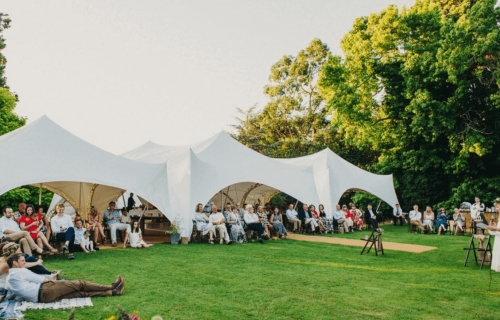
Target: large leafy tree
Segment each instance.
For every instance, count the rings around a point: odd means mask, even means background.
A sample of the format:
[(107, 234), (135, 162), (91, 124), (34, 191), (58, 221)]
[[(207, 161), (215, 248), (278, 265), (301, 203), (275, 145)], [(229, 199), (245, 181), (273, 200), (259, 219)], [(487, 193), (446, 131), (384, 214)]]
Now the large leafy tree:
[(414, 202), (431, 205), (446, 201), (448, 205), (456, 205), (478, 193), (486, 199), (493, 199), (500, 181), (500, 163), (498, 145), (500, 134), (499, 64), (500, 34), (498, 27), (500, 12), (495, 6), (495, 1), (448, 1), (426, 0), (418, 2), (409, 9), (391, 6), (379, 13), (357, 19), (352, 30), (341, 40), (344, 57), (330, 56), (321, 73), (320, 81), (321, 93), (328, 101), (326, 109), (332, 114), (332, 125), (338, 129), (346, 144), (360, 148), (369, 148), (378, 158), (372, 167), (381, 173), (394, 173), (400, 197), (408, 207)]

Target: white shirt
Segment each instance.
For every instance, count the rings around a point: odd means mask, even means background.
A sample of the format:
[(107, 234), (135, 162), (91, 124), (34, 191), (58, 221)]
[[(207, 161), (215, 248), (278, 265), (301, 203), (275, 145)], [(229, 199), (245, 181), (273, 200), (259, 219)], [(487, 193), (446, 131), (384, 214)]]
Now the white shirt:
[(338, 219), (344, 218), (345, 220), (345, 215), (344, 211), (340, 210), (333, 212), (333, 218), (336, 220), (340, 220)]
[(3, 238), (4, 236), (4, 232), (5, 230), (9, 230), (15, 232), (20, 232), (21, 230), (19, 226), (15, 220), (7, 218), (8, 217), (2, 216), (4, 217), (0, 218), (0, 238)]
[(224, 215), (220, 212), (216, 212), (218, 213), (212, 213), (209, 218), (209, 222), (213, 224), (216, 222), (221, 222), (219, 221), (225, 220)]
[(286, 215), (288, 219), (296, 219), (298, 218), (298, 214), (293, 208), (292, 210), (288, 209), (287, 208)]
[(258, 218), (257, 214), (253, 213), (249, 213), (247, 210), (244, 215), (244, 219), (246, 224), (257, 223), (259, 222), (259, 218)]
[[(70, 216), (65, 214), (61, 217), (58, 215), (53, 216), (51, 219), (51, 228), (53, 233), (57, 233), (66, 232), (66, 231), (69, 227), (73, 227), (74, 228), (73, 222)], [(64, 230), (59, 229), (62, 226)]]
[(394, 208), (393, 211), (393, 215), (398, 217), (402, 215), (402, 212), (400, 207), (396, 208)]
[(485, 207), (483, 203), (473, 203), (471, 207), (471, 218), (474, 220), (476, 220), (480, 218), (480, 214), (484, 211)]
[(84, 234), (86, 230), (86, 229), (82, 227), (81, 229), (75, 228), (75, 237), (74, 244), (80, 244), (84, 239)]
[(6, 289), (14, 293), (19, 297), (23, 298), (23, 299), (34, 303), (38, 302), (38, 294), (40, 287), (46, 277), (36, 274), (29, 270), (25, 268), (11, 268), (7, 277), (6, 284)]
[(421, 213), (418, 211), (413, 210), (409, 212), (409, 216), (411, 221), (416, 220), (421, 220)]

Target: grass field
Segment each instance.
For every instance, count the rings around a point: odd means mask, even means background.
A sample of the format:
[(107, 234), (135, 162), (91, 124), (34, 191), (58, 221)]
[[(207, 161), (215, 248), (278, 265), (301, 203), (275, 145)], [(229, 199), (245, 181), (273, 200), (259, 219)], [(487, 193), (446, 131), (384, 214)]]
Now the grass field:
[[(114, 313), (118, 304), (130, 312), (138, 309), (141, 319), (148, 319), (157, 314), (166, 319), (236, 319), (247, 318), (270, 319), (330, 319), (334, 318), (357, 319), (371, 318), (380, 319), (494, 319), (500, 295), (500, 274), (493, 272), (490, 291), (490, 268), (481, 270), (472, 263), (464, 268), (465, 248), (470, 240), (469, 236), (427, 235), (408, 233), (406, 227), (385, 227), (384, 241), (436, 246), (439, 249), (419, 254), (396, 251), (386, 251), (384, 256), (360, 255), (361, 248), (290, 240), (268, 241), (263, 245), (256, 243), (225, 245), (191, 244), (187, 246), (160, 244), (144, 250), (126, 249), (103, 250), (95, 254), (77, 254), (75, 261), (48, 258), (45, 263), (47, 269), (62, 269), (65, 277), (110, 284), (118, 273), (127, 280), (124, 296), (93, 298), (94, 307), (77, 309), (75, 319), (107, 319)], [(70, 311), (53, 310), (27, 311), (25, 319), (66, 319)], [(369, 232), (365, 231), (347, 235), (332, 236), (358, 239)]]

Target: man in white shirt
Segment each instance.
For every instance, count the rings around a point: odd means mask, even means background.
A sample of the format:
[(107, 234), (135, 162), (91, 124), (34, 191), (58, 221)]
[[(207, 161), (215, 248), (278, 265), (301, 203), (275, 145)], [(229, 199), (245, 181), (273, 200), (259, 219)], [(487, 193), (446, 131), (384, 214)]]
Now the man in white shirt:
[(56, 207), (57, 215), (51, 217), (51, 228), (52, 232), (55, 236), (58, 241), (65, 241), (63, 249), (69, 251), (68, 260), (74, 260), (74, 250), (75, 232), (73, 222), (70, 216), (65, 214), (64, 213), (65, 208), (63, 204), (57, 204)]
[(398, 219), (401, 227), (403, 224), (403, 219), (402, 210), (399, 205), (399, 204), (396, 203), (394, 208), (393, 211), (393, 216), (394, 226), (398, 225), (397, 224)]
[(418, 205), (415, 204), (413, 207), (415, 209), (409, 212), (410, 223), (420, 228), (422, 231), (426, 229), (425, 228), (422, 223), (421, 218), (422, 217), (421, 212), (418, 211)]
[(288, 221), (289, 222), (294, 224), (294, 227), (293, 232), (297, 232), (297, 231), (301, 230), (301, 226), (302, 222), (298, 217), (298, 215), (297, 210), (296, 212), (293, 204), (290, 204), (288, 210), (287, 208), (286, 214)]
[(347, 221), (346, 220), (344, 211), (342, 211), (340, 205), (338, 204), (337, 203), (335, 211), (333, 214), (333, 222), (334, 226), (338, 228), (339, 225), (343, 225), (346, 234), (349, 230), (349, 226)]
[[(113, 248), (117, 246), (116, 239), (116, 230), (127, 230), (128, 234), (132, 233), (131, 232), (131, 228), (129, 223), (123, 223), (122, 219), (123, 217), (119, 210), (115, 209), (116, 202), (112, 201), (109, 203), (109, 207), (104, 213), (104, 217), (110, 229), (111, 239)], [(124, 245), (126, 245), (126, 239), (125, 241)]]
[[(229, 246), (232, 243), (229, 238), (229, 237), (225, 223), (225, 219), (223, 214), (222, 213), (217, 211), (217, 207), (215, 204), (211, 206), (212, 213), (209, 218), (209, 223), (211, 223), (218, 231), (220, 235), (220, 244), (223, 244), (223, 238)], [(212, 231), (213, 230), (208, 231), (211, 233)], [(212, 235), (210, 235), (210, 238), (212, 238)]]
[(370, 222), (374, 229), (378, 229), (378, 223), (376, 219), (377, 219), (377, 212), (372, 209), (372, 205), (369, 204), (367, 207), (367, 211), (369, 216)]
[(3, 209), (3, 216), (0, 220), (0, 239), (4, 242), (14, 242), (19, 244), (22, 248), (23, 252), (27, 254), (32, 255), (32, 250), (39, 254), (43, 254), (43, 250), (35, 243), (27, 231), (21, 231), (21, 230), (17, 222), (13, 218), (13, 209), (9, 206), (5, 206)]
[(118, 276), (115, 282), (110, 285), (103, 285), (77, 280), (73, 281), (65, 280), (48, 280), (42, 275), (36, 274), (25, 268), (26, 264), (24, 254), (19, 253), (11, 256), (7, 259), (7, 263), (10, 269), (6, 281), (6, 289), (13, 293), (24, 300), (36, 303), (48, 303), (70, 298), (122, 295), (125, 287), (125, 281), (122, 277)]
[(485, 208), (485, 206), (484, 204), (480, 202), (480, 198), (476, 196), (475, 199), (475, 203), (471, 205), (471, 209), (470, 211), (472, 220), (473, 220), (477, 222), (481, 222), (482, 220), (481, 213), (483, 213)]
[(262, 237), (266, 238), (268, 236), (267, 235), (264, 231), (262, 224), (259, 219), (258, 215), (255, 215), (253, 205), (249, 204), (245, 207), (246, 211), (244, 215), (244, 219), (248, 229), (253, 230), (257, 232), (258, 241), (261, 243), (264, 243)]
[(319, 226), (318, 221), (317, 223), (315, 217), (310, 215), (309, 212), (308, 205), (304, 203), (303, 205), (303, 209), (299, 212), (299, 218), (301, 218), (304, 222), (305, 226), (309, 225), (311, 228), (311, 230), (314, 234), (316, 227), (318, 227)]

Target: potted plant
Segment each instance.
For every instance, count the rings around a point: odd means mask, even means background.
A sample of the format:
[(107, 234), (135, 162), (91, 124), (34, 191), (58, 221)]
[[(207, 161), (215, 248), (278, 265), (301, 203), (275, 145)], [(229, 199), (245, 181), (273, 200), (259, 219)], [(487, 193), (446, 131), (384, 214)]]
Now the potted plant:
[(171, 244), (178, 244), (180, 239), (180, 224), (181, 222), (179, 218), (177, 217), (171, 221), (171, 230), (168, 230), (164, 233), (169, 234), (170, 234), (170, 238)]

